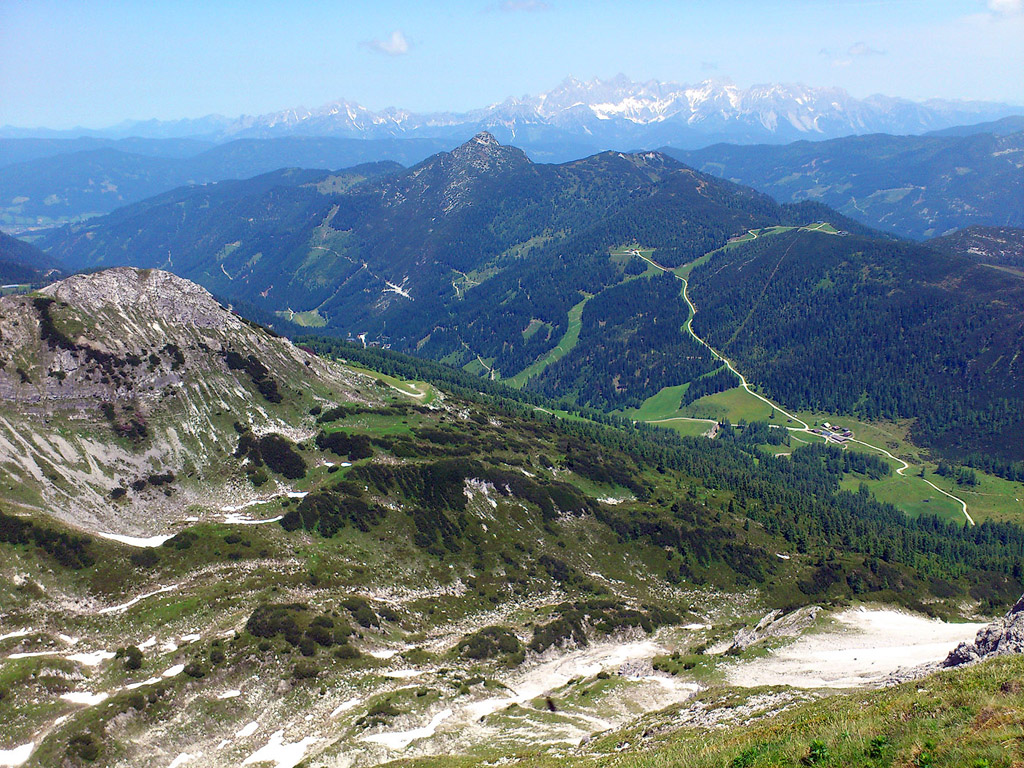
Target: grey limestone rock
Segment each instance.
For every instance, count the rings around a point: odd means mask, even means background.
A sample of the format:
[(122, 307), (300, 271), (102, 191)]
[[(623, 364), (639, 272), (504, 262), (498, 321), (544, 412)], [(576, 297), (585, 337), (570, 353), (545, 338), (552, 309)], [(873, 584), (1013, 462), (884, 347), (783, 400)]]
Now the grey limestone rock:
[(979, 631), (973, 643), (962, 643), (950, 653), (943, 663), (944, 668), (956, 667), (982, 660), (990, 657), (1024, 652), (1024, 596), (1022, 596), (1002, 619), (993, 622)]

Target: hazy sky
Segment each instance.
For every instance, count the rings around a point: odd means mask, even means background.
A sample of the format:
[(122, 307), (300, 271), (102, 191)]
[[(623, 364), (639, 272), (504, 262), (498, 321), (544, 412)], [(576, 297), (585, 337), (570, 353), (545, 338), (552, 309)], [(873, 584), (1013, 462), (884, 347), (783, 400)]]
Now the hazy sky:
[(842, 86), (857, 98), (876, 93), (919, 99), (932, 97), (998, 100), (1024, 105), (1024, 0), (697, 0), (614, 2), (555, 0), (465, 0), (461, 2), (315, 2), (310, 0), (223, 2), (218, 1), (0, 0), (0, 126), (103, 127), (128, 119), (196, 117), (208, 114), (258, 114), (300, 105), (314, 107), (343, 96), (373, 109), (396, 105), (416, 110), (463, 110), (554, 87), (567, 76), (607, 78), (621, 72), (632, 78), (695, 83), (710, 77), (728, 79), (741, 86), (769, 82), (799, 82), (814, 86)]

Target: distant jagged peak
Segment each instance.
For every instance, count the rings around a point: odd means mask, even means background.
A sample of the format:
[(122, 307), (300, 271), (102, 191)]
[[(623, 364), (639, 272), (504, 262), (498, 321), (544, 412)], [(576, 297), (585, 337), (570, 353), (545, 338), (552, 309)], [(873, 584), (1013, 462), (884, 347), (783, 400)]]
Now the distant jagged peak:
[(466, 144), (474, 144), (482, 146), (495, 147), (501, 146), (500, 144), (493, 134), (487, 131), (481, 131), (471, 138)]
[(493, 134), (485, 130), (478, 133), (461, 145), (450, 152), (448, 156), (455, 170), (486, 172), (498, 171), (512, 167), (530, 165), (531, 161), (521, 149), (500, 143)]

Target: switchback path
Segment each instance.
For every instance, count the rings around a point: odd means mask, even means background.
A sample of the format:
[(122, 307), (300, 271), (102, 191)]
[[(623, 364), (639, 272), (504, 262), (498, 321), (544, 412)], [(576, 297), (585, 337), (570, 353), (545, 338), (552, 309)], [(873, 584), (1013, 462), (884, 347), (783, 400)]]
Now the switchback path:
[[(750, 395), (763, 402), (801, 427), (783, 427), (791, 432), (812, 434), (812, 430), (806, 422), (787, 411), (773, 401), (753, 390), (746, 379), (729, 360), (694, 332), (692, 325), (697, 309), (688, 294), (688, 280), (666, 267), (645, 256), (637, 249), (632, 253), (662, 271), (674, 275), (683, 285), (682, 295), (690, 310), (689, 318), (683, 326), (692, 338), (707, 349), (716, 359), (721, 360), (730, 371), (737, 376), (743, 389)], [(899, 458), (884, 448), (859, 440), (851, 440), (854, 442), (881, 453), (902, 465), (896, 469), (896, 475), (905, 476), (906, 470), (910, 467), (909, 463)], [(924, 477), (918, 478), (943, 495), (959, 503), (967, 521), (972, 527), (976, 523), (969, 513), (967, 504), (964, 500), (942, 489)], [(692, 420), (687, 417), (676, 417)]]

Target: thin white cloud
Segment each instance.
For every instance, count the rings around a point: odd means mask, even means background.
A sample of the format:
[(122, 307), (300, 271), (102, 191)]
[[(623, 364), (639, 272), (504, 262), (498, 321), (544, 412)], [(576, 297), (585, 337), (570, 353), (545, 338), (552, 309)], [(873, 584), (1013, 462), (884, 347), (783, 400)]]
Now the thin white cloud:
[(711, 71), (717, 71), (719, 68), (717, 62), (705, 61), (701, 61), (701, 69), (706, 72)]
[(531, 12), (546, 11), (551, 8), (550, 4), (541, 0), (504, 0), (498, 4), (499, 10), (506, 12)]
[(392, 56), (399, 56), (407, 54), (411, 48), (411, 44), (404, 34), (401, 30), (394, 30), (387, 39), (377, 39), (363, 42), (361, 45), (377, 53)]
[(885, 55), (886, 51), (875, 48), (864, 42), (857, 42), (850, 46), (847, 52), (851, 56), (866, 56)]
[(1003, 16), (1012, 16), (1024, 14), (1024, 0), (987, 0), (987, 6), (992, 13)]

